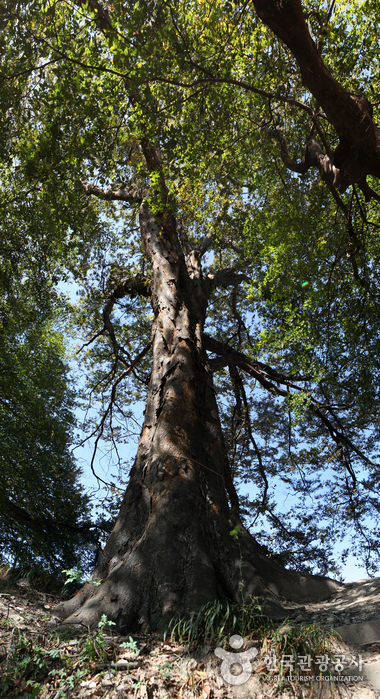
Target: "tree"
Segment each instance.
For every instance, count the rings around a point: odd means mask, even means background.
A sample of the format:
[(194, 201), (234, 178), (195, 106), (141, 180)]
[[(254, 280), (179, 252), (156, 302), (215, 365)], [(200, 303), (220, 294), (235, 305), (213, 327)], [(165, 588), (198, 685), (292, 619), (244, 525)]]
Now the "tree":
[[(368, 561), (374, 540), (365, 522), (369, 506), (377, 519), (376, 408), (378, 401), (377, 242), (378, 212), (371, 177), (378, 177), (378, 133), (363, 85), (377, 89), (376, 76), (359, 62), (376, 54), (376, 42), (366, 44), (365, 28), (377, 10), (377, 3), (253, 2), (253, 7), (231, 3), (114, 3), (110, 9), (92, 0), (69, 8), (59, 2), (10, 7), (4, 14), (11, 56), (6, 56), (4, 73), (9, 105), (4, 121), (10, 134), (15, 120), (22, 123), (13, 147), (25, 189), (43, 186), (44, 217), (54, 201), (57, 240), (69, 239), (74, 251), (83, 225), (87, 256), (77, 268), (72, 254), (68, 265), (85, 286), (80, 319), (87, 332), (88, 363), (95, 368), (91, 386), (106, 401), (99, 431), (113, 441), (137, 388), (147, 399), (143, 428), (121, 511), (94, 573), (103, 582), (61, 607), (72, 621), (94, 624), (103, 612), (123, 630), (144, 625), (155, 627), (173, 614), (196, 609), (210, 599), (229, 597), (240, 601), (256, 594), (276, 599), (322, 598), (335, 587), (331, 580), (283, 568), (274, 555), (267, 556), (245, 527), (235, 481), (253, 474), (258, 481), (257, 514), (267, 512), (282, 541), (297, 547), (281, 560), (294, 562), (297, 548), (302, 548), (301, 572), (316, 555), (324, 573), (330, 562), (318, 544), (331, 537), (331, 522), (350, 523), (365, 540)], [(308, 496), (319, 486), (320, 504), (328, 488), (329, 496), (315, 519), (297, 504), (305, 531), (295, 532), (274, 510), (268, 477), (294, 486), (295, 493)], [(346, 45), (356, 70), (348, 74), (337, 56), (337, 48)], [(329, 482), (320, 487), (315, 479), (330, 462)], [(301, 161), (289, 154), (306, 143)], [(147, 299), (152, 303), (153, 319), (147, 317)]]
[[(76, 399), (63, 340), (63, 324), (69, 313), (67, 301), (54, 289), (59, 272), (42, 225), (37, 228), (38, 209), (28, 197), (10, 197), (5, 205), (4, 199), (0, 212), (1, 239), (0, 294), (0, 427), (1, 433), (0, 456), (0, 526), (1, 560), (24, 570), (40, 568), (46, 573), (61, 574), (63, 567), (84, 566), (91, 562), (87, 545), (96, 542), (98, 532), (91, 521), (89, 497), (83, 493), (79, 480), (80, 472), (70, 448), (74, 441)], [(3, 194), (9, 181), (3, 171)]]

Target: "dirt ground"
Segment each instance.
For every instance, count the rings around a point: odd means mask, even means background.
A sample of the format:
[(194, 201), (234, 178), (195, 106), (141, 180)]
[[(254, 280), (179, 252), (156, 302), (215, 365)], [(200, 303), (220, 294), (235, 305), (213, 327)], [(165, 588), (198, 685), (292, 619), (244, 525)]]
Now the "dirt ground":
[[(62, 697), (84, 699), (103, 697), (107, 699), (184, 699), (198, 697), (202, 699), (245, 697), (255, 699), (271, 699), (277, 696), (304, 699), (339, 697), (343, 699), (380, 699), (380, 639), (358, 645), (337, 639), (330, 653), (335, 659), (345, 657), (347, 667), (337, 665), (324, 674), (320, 672), (312, 681), (310, 668), (304, 669), (304, 676), (294, 675), (291, 663), (280, 672), (268, 664), (268, 646), (251, 636), (238, 651), (225, 642), (225, 652), (236, 653), (223, 667), (223, 659), (215, 654), (216, 647), (202, 647), (192, 651), (184, 644), (147, 635), (120, 637), (105, 622), (97, 632), (80, 627), (67, 626), (54, 615), (54, 608), (60, 600), (56, 596), (36, 590), (25, 579), (4, 587), (0, 593), (0, 696), (9, 699), (58, 699)], [(337, 628), (359, 629), (360, 625), (380, 623), (380, 578), (344, 585), (329, 601), (317, 605), (289, 606), (290, 624), (315, 624)], [(250, 668), (246, 680), (238, 685), (235, 680), (246, 667)], [(287, 634), (287, 621), (280, 621), (280, 633)], [(238, 661), (248, 652), (248, 667)], [(379, 662), (379, 683), (377, 688), (376, 671)], [(362, 669), (372, 669), (372, 675)], [(362, 668), (357, 665), (360, 655)]]

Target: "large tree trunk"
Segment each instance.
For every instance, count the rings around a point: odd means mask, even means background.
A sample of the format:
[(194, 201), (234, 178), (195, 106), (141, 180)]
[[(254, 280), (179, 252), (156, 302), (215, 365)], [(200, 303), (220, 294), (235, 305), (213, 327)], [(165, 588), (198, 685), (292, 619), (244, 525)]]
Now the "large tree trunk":
[(207, 287), (202, 277), (197, 252), (192, 252), (186, 264), (176, 233), (174, 216), (165, 216), (160, 223), (143, 203), (140, 212), (140, 227), (145, 250), (153, 268), (152, 302), (154, 313), (152, 334), (153, 362), (148, 401), (137, 454), (119, 516), (92, 578), (103, 581), (99, 587), (89, 585), (73, 599), (60, 605), (57, 612), (71, 623), (96, 624), (104, 613), (123, 633), (139, 628), (155, 628), (175, 614), (196, 610), (207, 601), (227, 597), (240, 601), (254, 595), (302, 599), (306, 597), (323, 598), (328, 596), (336, 584), (321, 578), (291, 573), (263, 556), (253, 538), (242, 527), (237, 542), (229, 533), (238, 520), (230, 512), (226, 489), (228, 466), (211, 375), (202, 343), (202, 334), (207, 305)]

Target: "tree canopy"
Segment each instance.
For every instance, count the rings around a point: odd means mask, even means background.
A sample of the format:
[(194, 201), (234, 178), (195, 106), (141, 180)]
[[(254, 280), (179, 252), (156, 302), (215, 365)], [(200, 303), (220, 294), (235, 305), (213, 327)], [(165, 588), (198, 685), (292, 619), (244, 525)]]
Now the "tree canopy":
[[(378, 1), (288, 0), (149, 2), (10, 2), (2, 11), (2, 179), (4, 211), (15, 201), (25, 201), (39, 226), (30, 228), (31, 240), (45, 230), (46, 256), (58, 266), (57, 276), (70, 273), (82, 289), (75, 317), (83, 335), (82, 355), (87, 374), (89, 396), (104, 407), (97, 424), (88, 430), (117, 444), (134, 434), (133, 406), (151, 392), (152, 330), (158, 311), (153, 301), (160, 275), (137, 221), (143, 205), (161, 225), (167, 256), (186, 260), (188, 274), (201, 279), (208, 303), (202, 341), (214, 383), (230, 468), (225, 480), (230, 506), (274, 559), (297, 570), (338, 573), (333, 545), (350, 534), (350, 547), (373, 574), (378, 568), (379, 502), (378, 496), (379, 378), (379, 210), (380, 140), (376, 123), (379, 100), (379, 40), (373, 28), (380, 11)], [(238, 498), (236, 488), (247, 483), (254, 485), (254, 496)], [(169, 234), (171, 216), (176, 223), (175, 243)]]

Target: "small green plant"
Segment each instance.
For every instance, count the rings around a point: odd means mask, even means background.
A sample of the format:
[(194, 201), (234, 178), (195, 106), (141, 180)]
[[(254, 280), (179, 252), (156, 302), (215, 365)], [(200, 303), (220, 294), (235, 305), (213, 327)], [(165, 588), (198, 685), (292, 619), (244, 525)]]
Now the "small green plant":
[(238, 542), (238, 536), (240, 531), (240, 527), (241, 526), (237, 525), (230, 531), (230, 536), (232, 536), (236, 542), (237, 540)]
[[(45, 674), (47, 669), (45, 649), (41, 647), (38, 643), (28, 639), (27, 635), (19, 629), (15, 628), (12, 631), (11, 638), (5, 662), (2, 663), (2, 675), (0, 685), (0, 696), (8, 696), (9, 691), (24, 683), (25, 690), (25, 694), (17, 693), (18, 699), (22, 699), (25, 697), (35, 699), (40, 692), (41, 688), (40, 683), (36, 680)], [(29, 679), (32, 674), (34, 679)]]
[(57, 698), (66, 696), (67, 691), (72, 691), (78, 683), (86, 677), (89, 670), (87, 666), (76, 669), (74, 673), (71, 668), (63, 667), (58, 669), (54, 669), (49, 672), (50, 676), (58, 680), (58, 692), (56, 696)]
[(104, 663), (109, 659), (106, 650), (108, 641), (103, 636), (103, 631), (106, 626), (115, 626), (115, 622), (110, 621), (105, 614), (103, 614), (98, 624), (98, 631), (95, 636), (91, 635), (90, 630), (84, 641), (82, 648), (82, 658), (86, 658), (94, 661), (99, 660)]
[(161, 666), (160, 665), (159, 671), (161, 675), (164, 680), (171, 679), (172, 679), (173, 675), (172, 669), (173, 671), (174, 662), (168, 662)]
[(99, 620), (98, 627), (99, 629), (98, 634), (102, 634), (105, 626), (116, 626), (116, 623), (110, 620), (108, 620), (107, 616), (104, 614), (103, 614), (100, 621)]
[(132, 682), (132, 689), (134, 689), (136, 693), (140, 687), (147, 685), (145, 681), (138, 681), (136, 682)]
[(73, 569), (65, 569), (62, 571), (66, 576), (65, 586), (75, 581), (76, 582), (80, 584), (82, 584), (83, 580), (83, 573), (81, 569), (80, 568), (76, 569), (72, 568)]
[(120, 648), (127, 649), (136, 654), (138, 651), (138, 647), (136, 643), (133, 638), (129, 635), (129, 640), (120, 644)]
[(41, 690), (41, 686), (38, 682), (28, 681), (26, 685), (26, 693), (27, 694), (23, 695), (29, 699), (35, 699), (39, 694)]
[(83, 574), (83, 571), (79, 568), (77, 569), (73, 568), (71, 569), (66, 569), (62, 571), (66, 576), (66, 580), (64, 584), (68, 585), (74, 582), (78, 583), (79, 585), (83, 585), (84, 583), (88, 583), (92, 585), (97, 587), (101, 585), (102, 580), (97, 581), (93, 581), (92, 578), (86, 579)]
[(54, 669), (49, 672), (50, 676), (58, 680), (59, 684), (58, 693), (57, 697), (65, 696), (65, 691), (68, 685), (68, 679), (70, 672), (64, 667), (59, 669)]

